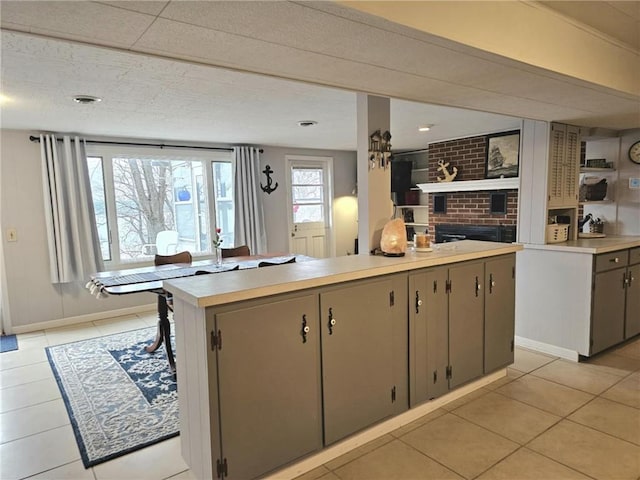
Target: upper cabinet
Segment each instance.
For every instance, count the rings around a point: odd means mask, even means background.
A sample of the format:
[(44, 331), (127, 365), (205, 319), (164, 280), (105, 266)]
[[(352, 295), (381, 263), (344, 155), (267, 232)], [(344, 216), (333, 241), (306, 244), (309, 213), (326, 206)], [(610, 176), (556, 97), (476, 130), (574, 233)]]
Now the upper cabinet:
[(552, 123), (551, 127), (548, 178), (548, 208), (578, 207), (580, 162), (580, 128), (568, 125)]

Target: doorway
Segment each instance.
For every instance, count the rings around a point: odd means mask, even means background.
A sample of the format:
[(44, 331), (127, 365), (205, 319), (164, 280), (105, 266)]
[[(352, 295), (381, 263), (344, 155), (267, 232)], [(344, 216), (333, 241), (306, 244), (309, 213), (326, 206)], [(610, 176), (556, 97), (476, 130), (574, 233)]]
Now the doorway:
[(306, 255), (317, 258), (323, 258), (331, 256), (332, 248), (331, 200), (332, 196), (332, 171), (333, 157), (286, 156), (288, 171), (287, 180), (288, 214), (288, 223), (290, 232), (289, 247), (292, 253)]

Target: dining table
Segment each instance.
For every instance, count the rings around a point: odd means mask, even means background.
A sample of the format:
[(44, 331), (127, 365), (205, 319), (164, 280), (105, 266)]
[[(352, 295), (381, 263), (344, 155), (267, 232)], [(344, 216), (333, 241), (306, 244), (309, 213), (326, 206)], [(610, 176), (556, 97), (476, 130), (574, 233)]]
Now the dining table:
[(236, 270), (243, 270), (257, 268), (261, 262), (268, 262), (275, 265), (312, 260), (311, 256), (282, 253), (266, 253), (255, 255), (223, 258), (219, 263), (215, 259), (197, 260), (190, 263), (179, 263), (156, 266), (147, 266), (118, 270), (98, 272), (91, 275), (86, 287), (97, 298), (103, 298), (112, 295), (123, 295), (139, 293), (153, 293), (157, 295), (157, 304), (158, 320), (156, 336), (152, 343), (144, 348), (148, 353), (156, 352), (164, 342), (169, 367), (174, 376), (176, 371), (175, 360), (171, 343), (171, 328), (169, 317), (171, 294), (163, 288), (163, 281), (167, 280), (204, 274), (213, 274)]

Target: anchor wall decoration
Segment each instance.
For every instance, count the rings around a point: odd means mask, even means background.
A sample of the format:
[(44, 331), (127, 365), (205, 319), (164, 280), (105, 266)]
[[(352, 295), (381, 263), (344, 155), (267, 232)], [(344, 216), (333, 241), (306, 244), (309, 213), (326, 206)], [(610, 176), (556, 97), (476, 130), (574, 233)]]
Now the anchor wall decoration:
[(277, 189), (278, 185), (277, 181), (274, 186), (272, 186), (273, 182), (273, 180), (270, 175), (274, 173), (275, 172), (271, 169), (270, 165), (266, 165), (266, 167), (263, 171), (267, 178), (267, 185), (266, 187), (262, 185), (262, 182), (260, 185), (262, 190), (268, 194), (270, 194)]
[(457, 167), (453, 166), (452, 169), (452, 173), (449, 173), (448, 168), (450, 163), (443, 160), (438, 160), (438, 166), (437, 170), (443, 172), (444, 178), (437, 176), (437, 182), (452, 182), (455, 178), (458, 172)]

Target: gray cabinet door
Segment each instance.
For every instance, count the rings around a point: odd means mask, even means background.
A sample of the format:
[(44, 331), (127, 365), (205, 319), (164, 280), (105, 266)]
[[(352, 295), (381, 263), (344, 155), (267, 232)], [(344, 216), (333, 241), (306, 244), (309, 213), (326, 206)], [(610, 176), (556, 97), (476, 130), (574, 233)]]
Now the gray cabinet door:
[(513, 347), (514, 335), (515, 289), (515, 255), (511, 254), (486, 261), (485, 266), (485, 303), (484, 336), (485, 340), (484, 351), (484, 372), (488, 373), (513, 363), (514, 357)]
[(626, 298), (626, 310), (625, 339), (631, 337), (640, 333), (640, 264), (629, 266), (627, 276), (629, 283), (627, 287)]
[(590, 355), (592, 355), (601, 351), (624, 340), (625, 292), (626, 268), (620, 268), (595, 274), (594, 279), (592, 302), (591, 347)]
[(448, 299), (446, 291), (446, 284), (448, 277), (447, 268), (438, 268), (411, 275), (409, 279), (410, 349), (411, 406), (415, 405), (442, 395), (448, 391), (448, 381), (446, 374), (448, 363)]
[[(219, 414), (222, 456), (227, 461), (228, 477), (238, 479), (254, 478), (322, 447), (319, 331), (317, 294), (298, 297), (215, 314), (216, 326), (222, 337), (221, 348), (217, 350), (219, 397)], [(309, 329), (305, 342), (302, 334), (303, 316)]]
[(453, 388), (483, 375), (484, 325), (484, 263), (477, 262), (471, 262), (449, 268), (450, 289), (449, 300), (449, 363), (451, 370), (451, 376), (448, 387)]
[(320, 295), (321, 311), (322, 365), (325, 444), (331, 444), (392, 414), (393, 365), (392, 344), (392, 325), (390, 301), (391, 281), (357, 282), (333, 291), (325, 292)]

